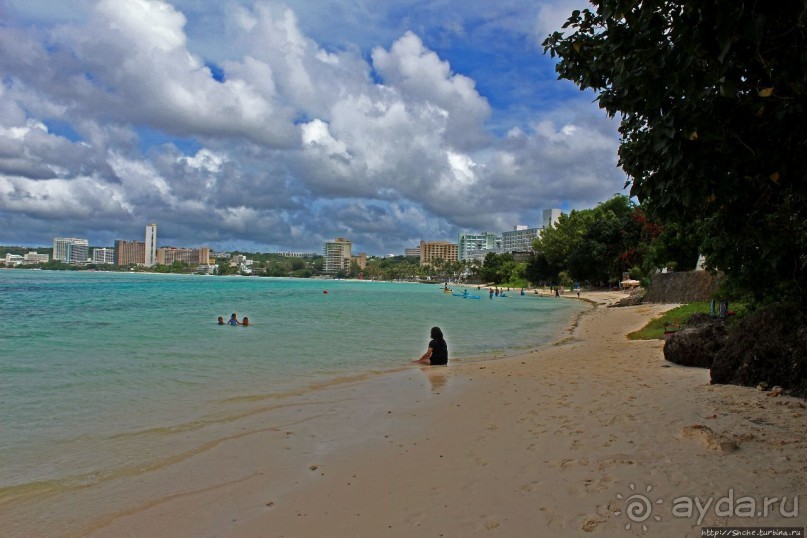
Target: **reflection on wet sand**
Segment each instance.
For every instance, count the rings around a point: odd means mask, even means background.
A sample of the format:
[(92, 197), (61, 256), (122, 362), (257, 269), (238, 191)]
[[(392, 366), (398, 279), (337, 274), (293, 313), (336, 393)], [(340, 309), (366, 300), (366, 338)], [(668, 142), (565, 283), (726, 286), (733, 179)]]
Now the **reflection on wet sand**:
[(447, 370), (447, 366), (429, 366), (422, 369), (427, 376), (430, 383), (432, 392), (438, 393), (446, 384), (448, 380)]

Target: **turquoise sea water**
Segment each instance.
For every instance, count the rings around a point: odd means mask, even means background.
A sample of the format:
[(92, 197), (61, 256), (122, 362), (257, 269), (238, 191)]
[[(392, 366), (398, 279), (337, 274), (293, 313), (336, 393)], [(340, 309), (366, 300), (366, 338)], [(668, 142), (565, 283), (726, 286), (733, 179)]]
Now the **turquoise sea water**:
[[(468, 360), (543, 345), (582, 308), (579, 302), (529, 296), (490, 299), (470, 286), (469, 293), (483, 295), (479, 301), (443, 294), (441, 286), (393, 283), (142, 274), (0, 270), (0, 491), (8, 496), (21, 489), (51, 484), (82, 485), (126, 469), (148, 466), (152, 457), (182, 434), (188, 443), (205, 443), (204, 427), (237, 413), (248, 413), (254, 403), (300, 393), (333, 380), (406, 367), (426, 350), (430, 326), (439, 325), (445, 333), (451, 359)], [(251, 327), (217, 326), (216, 317), (249, 316)]]

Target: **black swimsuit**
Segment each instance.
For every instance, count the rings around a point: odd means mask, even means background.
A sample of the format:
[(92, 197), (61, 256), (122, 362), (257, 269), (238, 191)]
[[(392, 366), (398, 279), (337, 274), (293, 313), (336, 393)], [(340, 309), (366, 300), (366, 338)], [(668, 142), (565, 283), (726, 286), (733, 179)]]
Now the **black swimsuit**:
[(446, 365), (448, 360), (447, 345), (444, 339), (434, 339), (430, 341), (429, 346), (432, 350), (432, 353), (430, 357), (430, 365)]

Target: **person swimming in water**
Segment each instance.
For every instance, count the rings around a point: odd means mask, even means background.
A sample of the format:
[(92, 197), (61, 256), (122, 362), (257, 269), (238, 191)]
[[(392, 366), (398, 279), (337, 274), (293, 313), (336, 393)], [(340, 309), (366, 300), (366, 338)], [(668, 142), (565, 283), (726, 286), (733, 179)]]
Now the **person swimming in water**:
[(221, 316), (219, 316), (217, 320), (218, 325), (225, 325), (224, 318)]
[(249, 326), (249, 321), (248, 317), (245, 316), (243, 319), (243, 321), (241, 323), (242, 326)]
[(231, 315), (231, 317), (228, 322), (228, 325), (235, 326), (239, 325), (240, 323), (237, 318), (236, 312)]

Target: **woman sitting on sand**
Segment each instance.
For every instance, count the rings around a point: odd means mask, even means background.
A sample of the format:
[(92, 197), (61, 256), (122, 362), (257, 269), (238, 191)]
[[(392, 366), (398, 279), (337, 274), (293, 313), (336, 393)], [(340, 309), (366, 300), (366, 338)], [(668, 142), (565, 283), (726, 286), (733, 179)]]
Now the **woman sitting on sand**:
[(443, 337), (443, 333), (439, 327), (433, 327), (430, 332), (431, 341), (429, 343), (426, 353), (414, 362), (433, 365), (446, 365), (448, 360), (447, 345)]

